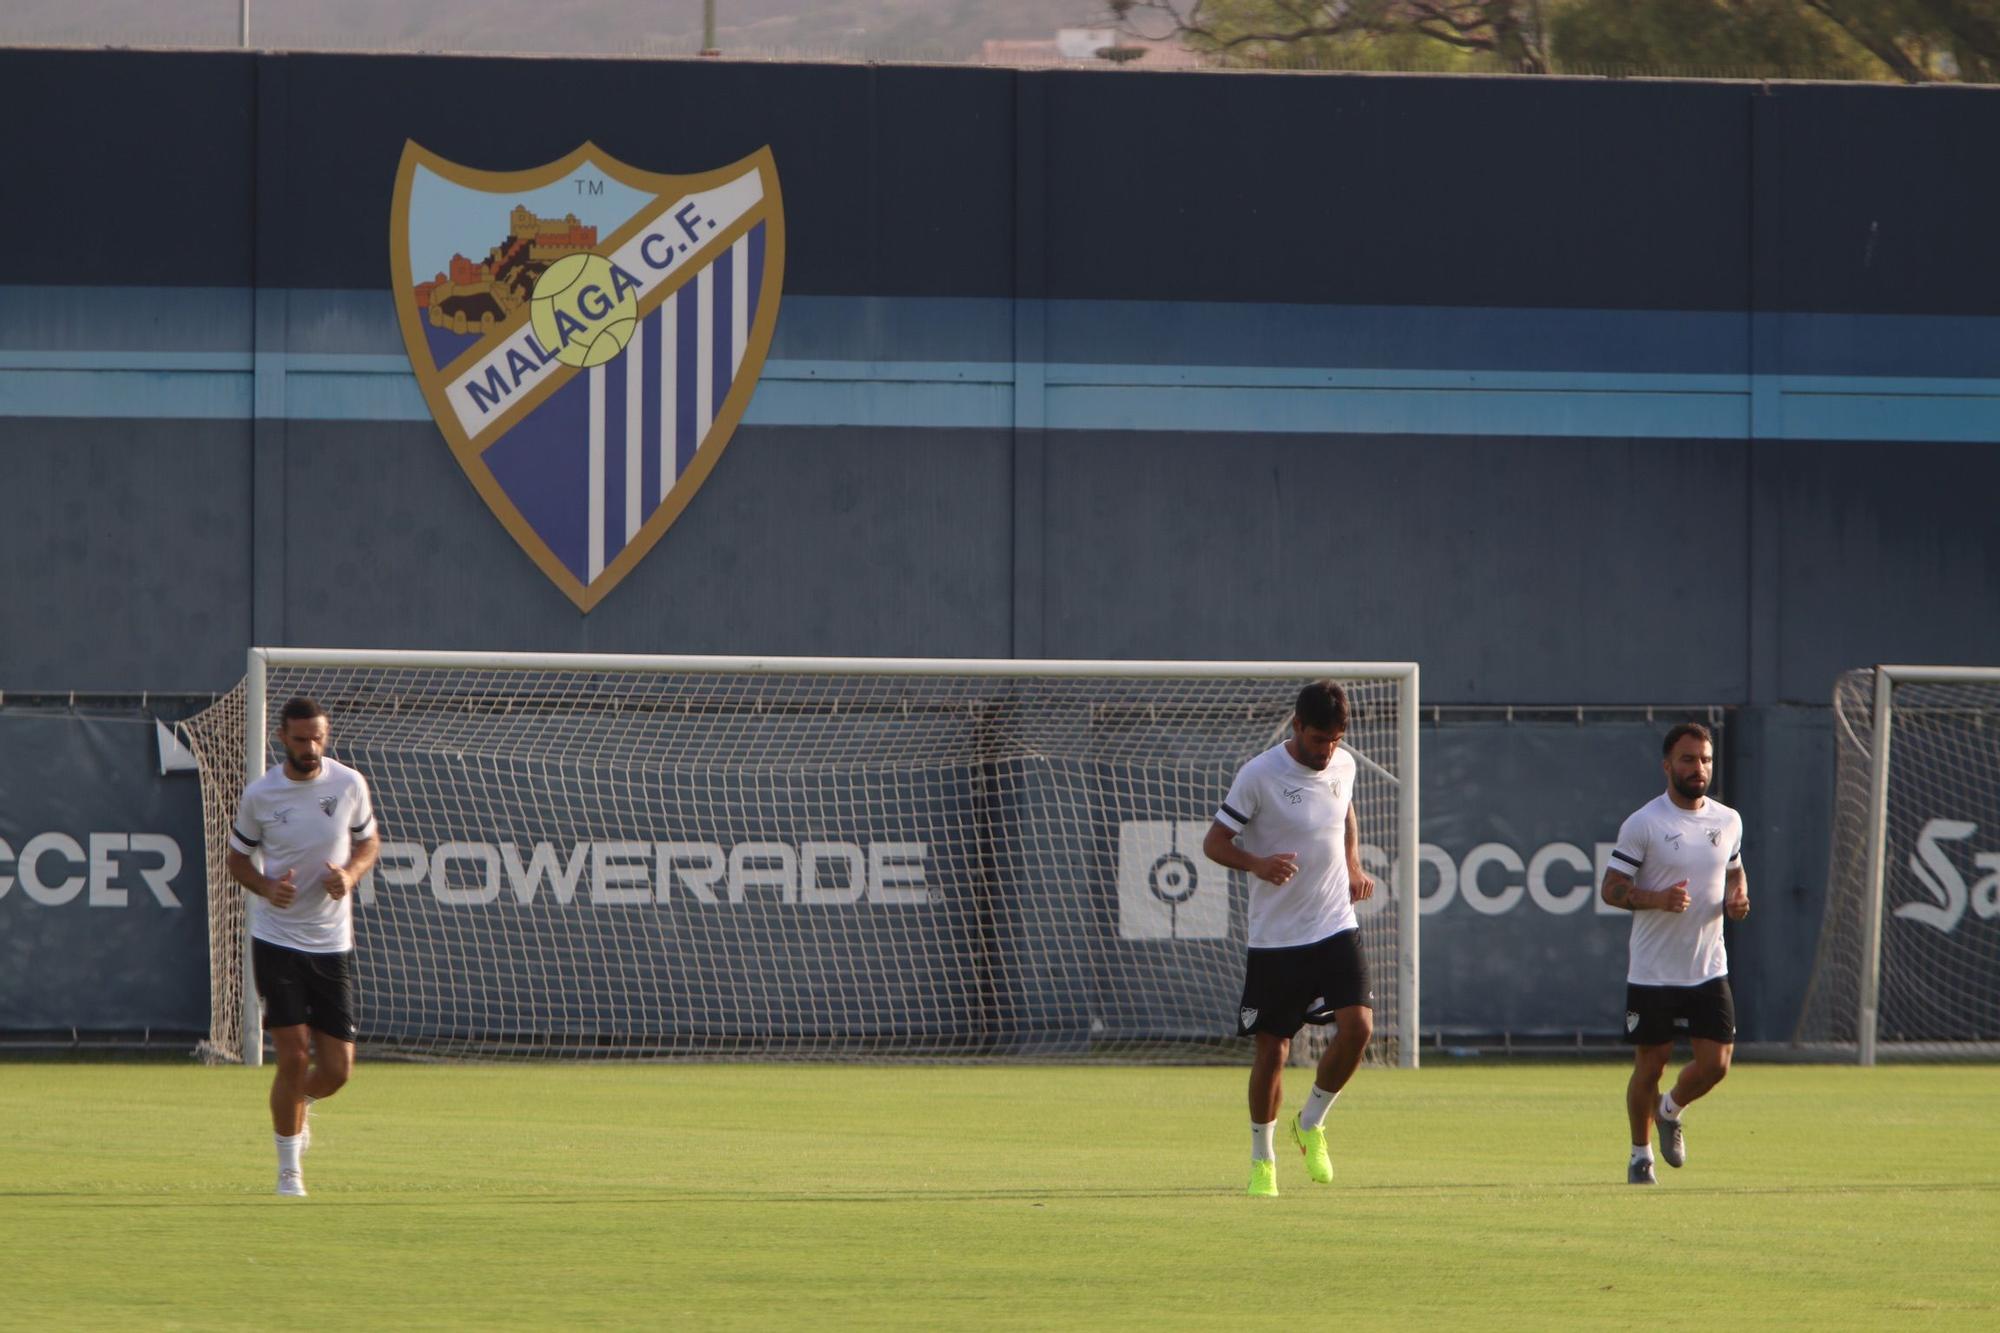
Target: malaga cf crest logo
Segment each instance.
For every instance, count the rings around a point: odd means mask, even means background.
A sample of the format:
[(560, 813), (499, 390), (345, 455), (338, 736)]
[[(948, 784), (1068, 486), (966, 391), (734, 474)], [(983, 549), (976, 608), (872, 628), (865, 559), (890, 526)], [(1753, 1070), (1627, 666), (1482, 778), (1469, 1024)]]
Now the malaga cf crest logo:
[(660, 175), (626, 166), (588, 143), (555, 163), (523, 171), (493, 172), (463, 168), (408, 142), (399, 168), (391, 224), (393, 277), (400, 327), (426, 401), (459, 463), (487, 503), (540, 568), (584, 611), (589, 611), (641, 560), (685, 507), (710, 472), (747, 406), (775, 329), (784, 259), (784, 218), (770, 150), (697, 176)]

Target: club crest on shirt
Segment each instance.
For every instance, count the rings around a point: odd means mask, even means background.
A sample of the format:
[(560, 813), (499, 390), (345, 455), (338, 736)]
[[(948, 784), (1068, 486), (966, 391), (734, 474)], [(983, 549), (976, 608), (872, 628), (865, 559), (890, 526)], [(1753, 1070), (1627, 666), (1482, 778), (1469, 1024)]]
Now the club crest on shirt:
[(1722, 830), (1718, 827), (1707, 831), (1708, 840), (1712, 846), (1719, 846), (1719, 840)]
[(586, 614), (632, 571), (682, 513), (707, 478), (747, 408), (775, 331), (785, 254), (784, 219), (771, 149), (697, 175), (665, 175), (627, 166), (588, 142), (557, 161), (513, 171), (475, 171), (406, 141), (396, 177), (390, 221), (392, 292), (406, 350), (428, 407), (458, 463), (488, 507), (546, 576)]
[(327, 817), (333, 816), (337, 802), (335, 797), (323, 797), (318, 801), (319, 806)]

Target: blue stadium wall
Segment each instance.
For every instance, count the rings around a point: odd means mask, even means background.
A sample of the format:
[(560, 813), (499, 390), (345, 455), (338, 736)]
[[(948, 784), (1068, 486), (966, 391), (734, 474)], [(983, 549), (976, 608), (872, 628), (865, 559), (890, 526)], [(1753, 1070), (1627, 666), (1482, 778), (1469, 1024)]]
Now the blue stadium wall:
[[(1825, 870), (1831, 743), (1824, 705), (1839, 669), (1879, 661), (2000, 662), (2000, 186), (2000, 90), (301, 55), (0, 51), (11, 265), (0, 310), (0, 689), (208, 692), (237, 679), (249, 643), (501, 649), (972, 656), (1418, 659), (1428, 703), (1727, 706), (1729, 797), (1746, 810), (1759, 912), (1734, 934), (1748, 1032), (1783, 1036), (1810, 963)], [(586, 616), (527, 559), (454, 464), (411, 376), (390, 300), (389, 206), (406, 140), (469, 167), (514, 171), (560, 158), (586, 140), (646, 171), (698, 173), (770, 145), (783, 187), (789, 248), (780, 321), (756, 395), (717, 471), (646, 560)], [(1655, 786), (1648, 756), (1634, 755), (1636, 804)]]

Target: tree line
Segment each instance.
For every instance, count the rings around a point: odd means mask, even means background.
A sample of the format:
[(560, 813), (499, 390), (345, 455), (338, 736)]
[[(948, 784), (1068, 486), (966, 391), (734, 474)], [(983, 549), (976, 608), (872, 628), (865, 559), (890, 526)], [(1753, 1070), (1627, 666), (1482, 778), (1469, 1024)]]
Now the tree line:
[(1265, 67), (1899, 80), (1905, 82), (2000, 82), (2000, 0), (1107, 0), (1111, 23), (1124, 34), (1152, 39), (1172, 37), (1224, 64)]

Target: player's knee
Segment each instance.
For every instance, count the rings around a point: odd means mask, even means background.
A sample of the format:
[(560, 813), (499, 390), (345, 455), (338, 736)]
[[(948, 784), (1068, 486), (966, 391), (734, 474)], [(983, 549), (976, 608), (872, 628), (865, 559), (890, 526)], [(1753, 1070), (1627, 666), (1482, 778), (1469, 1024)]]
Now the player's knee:
[(1704, 1062), (1704, 1072), (1711, 1084), (1719, 1084), (1727, 1075), (1732, 1064), (1729, 1052), (1721, 1052)]
[(317, 1081), (326, 1089), (322, 1096), (329, 1096), (347, 1083), (351, 1077), (353, 1066), (351, 1051), (344, 1048), (336, 1048), (332, 1050), (322, 1050), (319, 1054)]
[(1364, 1045), (1372, 1038), (1373, 1026), (1372, 1011), (1364, 1007), (1358, 1007), (1340, 1018), (1338, 1026), (1339, 1035), (1349, 1041), (1359, 1045)]
[(310, 1051), (304, 1044), (279, 1042), (274, 1051), (274, 1062), (281, 1077), (294, 1081), (303, 1080), (307, 1075), (310, 1065)]

